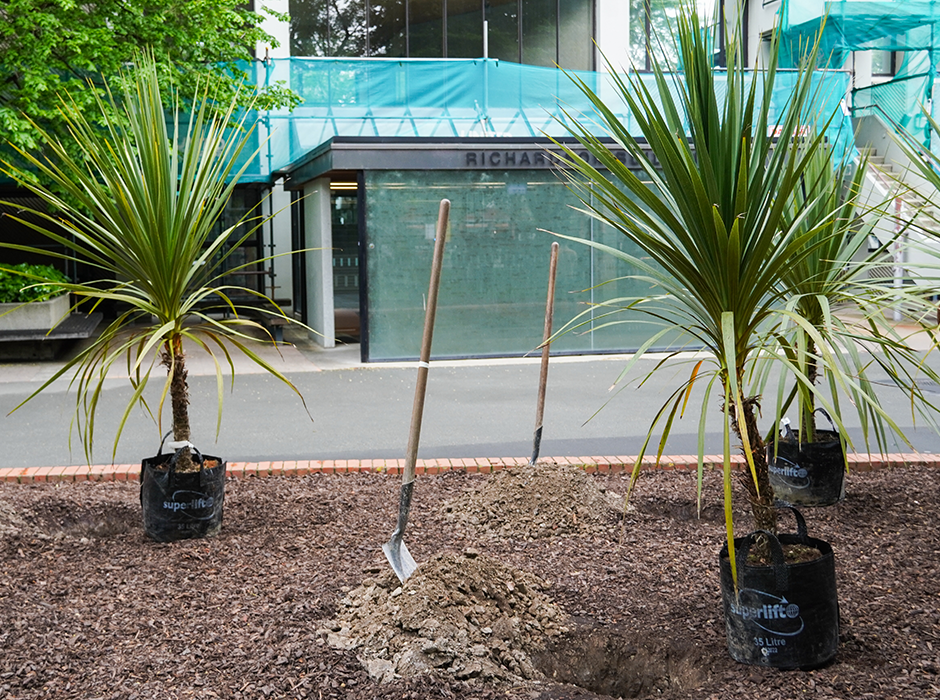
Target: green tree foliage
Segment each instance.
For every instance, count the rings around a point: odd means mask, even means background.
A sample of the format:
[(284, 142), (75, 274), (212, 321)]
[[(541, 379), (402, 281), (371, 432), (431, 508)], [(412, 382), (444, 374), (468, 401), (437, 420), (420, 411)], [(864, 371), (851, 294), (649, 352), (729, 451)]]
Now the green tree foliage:
[[(0, 5), (0, 131), (8, 141), (28, 151), (39, 147), (39, 137), (30, 120), (51, 134), (62, 135), (65, 131), (57, 95), (67, 88), (70, 98), (80, 110), (97, 111), (97, 98), (104, 96), (105, 80), (116, 77), (134, 61), (141, 48), (151, 48), (158, 59), (162, 87), (178, 89), (185, 100), (195, 95), (197, 84), (213, 84), (215, 101), (227, 105), (246, 77), (244, 61), (251, 61), (257, 41), (277, 45), (260, 27), (262, 16), (248, 10), (240, 0), (94, 0), (79, 2), (72, 0), (8, 0)], [(261, 88), (256, 107), (260, 109), (294, 105), (296, 96), (280, 84)], [(251, 96), (242, 91), (243, 104)]]

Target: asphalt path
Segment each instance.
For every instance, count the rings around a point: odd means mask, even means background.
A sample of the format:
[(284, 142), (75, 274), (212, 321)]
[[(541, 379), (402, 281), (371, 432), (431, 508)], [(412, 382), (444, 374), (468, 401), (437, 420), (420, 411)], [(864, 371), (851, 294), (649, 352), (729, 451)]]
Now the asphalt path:
[[(396, 459), (404, 457), (414, 395), (416, 363), (359, 365), (356, 346), (330, 351), (307, 348), (285, 350), (280, 368), (302, 394), (303, 400), (275, 378), (242, 366), (231, 386), (226, 377), (223, 420), (216, 439), (216, 381), (208, 363), (192, 360), (190, 383), (194, 441), (201, 450), (233, 462), (314, 459)], [(541, 456), (613, 456), (638, 454), (655, 414), (692, 369), (690, 361), (671, 361), (641, 388), (635, 385), (658, 361), (655, 357), (639, 362), (621, 391), (610, 390), (627, 361), (624, 356), (552, 357), (548, 379)], [(72, 422), (76, 398), (62, 379), (7, 416), (60, 365), (56, 363), (0, 363), (0, 467), (60, 466), (111, 463), (136, 463), (158, 450), (160, 430), (146, 412), (136, 407), (129, 416), (115, 454), (112, 450), (116, 429), (131, 392), (125, 377), (109, 378), (99, 404), (94, 452), (88, 461)], [(527, 457), (532, 450), (539, 368), (538, 358), (514, 360), (431, 362), (419, 454), (420, 458)], [(912, 416), (909, 401), (901, 392), (886, 385), (878, 393), (883, 404), (919, 452), (940, 453), (940, 437)], [(664, 453), (676, 455), (697, 453), (701, 389), (693, 393), (686, 415), (674, 423)], [(706, 405), (706, 454), (722, 452), (720, 403), (716, 395)], [(845, 419), (857, 451), (865, 451), (857, 420)], [(158, 380), (147, 394), (153, 407), (159, 397)], [(772, 402), (765, 401), (764, 424), (770, 429)], [(924, 384), (925, 390), (940, 403), (940, 387)], [(900, 443), (888, 451), (912, 451)]]

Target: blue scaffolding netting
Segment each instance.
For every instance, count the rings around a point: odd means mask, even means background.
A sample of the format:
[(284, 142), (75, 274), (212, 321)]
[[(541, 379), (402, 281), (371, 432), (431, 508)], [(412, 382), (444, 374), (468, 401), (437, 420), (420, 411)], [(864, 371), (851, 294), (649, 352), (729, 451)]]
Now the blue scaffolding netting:
[[(303, 102), (292, 111), (275, 111), (260, 113), (259, 152), (242, 180), (264, 182), (336, 136), (395, 138), (431, 137), (442, 138), (490, 137), (563, 137), (568, 135), (566, 113), (586, 124), (600, 121), (586, 97), (564, 71), (491, 59), (384, 59), (287, 58), (255, 63), (248, 68), (256, 84), (269, 85), (281, 82), (299, 94)], [(819, 70), (815, 76), (818, 98), (806, 124), (828, 124), (826, 136), (840, 157), (854, 150), (853, 133), (844, 104), (848, 88), (848, 75), (840, 71)], [(574, 73), (601, 97), (633, 135), (641, 135), (606, 73), (579, 72)], [(789, 100), (798, 73), (783, 71), (777, 76), (773, 104), (781, 111)], [(656, 92), (651, 74), (640, 77)], [(718, 69), (715, 77), (720, 87), (724, 74)], [(599, 125), (597, 135), (605, 135)]]
[(930, 143), (930, 127), (921, 107), (930, 106), (940, 53), (940, 3), (935, 0), (785, 0), (780, 12), (780, 30), (790, 55), (795, 56), (803, 47), (819, 38), (819, 54), (828, 66), (842, 66), (852, 51), (880, 51), (899, 52), (900, 58), (892, 68), (889, 76), (881, 78), (873, 84), (853, 90), (852, 106), (855, 117), (875, 114), (885, 119), (892, 127), (906, 130), (926, 144)]

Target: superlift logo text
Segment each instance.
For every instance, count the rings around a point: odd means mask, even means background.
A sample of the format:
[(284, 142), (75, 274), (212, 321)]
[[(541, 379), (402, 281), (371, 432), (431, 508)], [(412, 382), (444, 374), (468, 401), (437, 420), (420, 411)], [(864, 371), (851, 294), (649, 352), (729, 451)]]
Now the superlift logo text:
[(809, 483), (807, 470), (792, 462), (778, 455), (773, 464), (769, 466), (769, 470), (776, 476), (780, 478), (786, 483), (793, 488), (805, 488)]
[(195, 520), (203, 520), (212, 517), (211, 509), (214, 504), (214, 498), (203, 493), (199, 492), (184, 490), (174, 492), (171, 496), (171, 500), (164, 501), (163, 508), (170, 511), (183, 513)]
[(786, 598), (753, 589), (741, 589), (737, 601), (732, 601), (730, 607), (731, 613), (753, 626), (768, 633), (769, 637), (762, 635), (754, 638), (754, 644), (762, 648), (763, 655), (775, 653), (777, 647), (786, 646), (788, 637), (794, 637), (803, 631), (804, 625), (799, 606), (790, 602)]

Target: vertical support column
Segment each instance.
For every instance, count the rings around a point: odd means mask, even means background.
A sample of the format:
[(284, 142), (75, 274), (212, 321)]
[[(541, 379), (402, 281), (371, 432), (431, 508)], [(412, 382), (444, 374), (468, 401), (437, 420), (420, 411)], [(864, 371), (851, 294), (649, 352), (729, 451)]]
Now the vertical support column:
[(597, 0), (595, 12), (597, 51), (595, 58), (596, 71), (607, 72), (607, 62), (608, 60), (617, 72), (629, 70), (630, 6), (628, 0)]
[(853, 87), (857, 89), (870, 87), (873, 83), (872, 76), (872, 64), (871, 51), (856, 51), (851, 53), (852, 59), (851, 65), (852, 69), (852, 77)]
[[(269, 250), (266, 245), (266, 254), (280, 254), (291, 250), (292, 243), (291, 234), (291, 213), (290, 208), (291, 200), (290, 193), (284, 190), (283, 184), (279, 182), (272, 187), (269, 198), (269, 205), (273, 218), (267, 223), (271, 230), (270, 241), (274, 248)], [(291, 299), (292, 304), (284, 309), (290, 316), (292, 309), (293, 273), (291, 256), (284, 256), (273, 259), (267, 266), (273, 268), (274, 274), (274, 289), (267, 290), (273, 300)]]
[[(281, 58), (289, 55), (290, 41), (290, 22), (281, 20), (268, 13), (260, 13), (263, 19), (262, 29), (274, 38), (278, 45), (276, 48), (268, 44), (259, 43), (256, 48), (256, 55), (260, 58), (264, 58), (266, 51), (271, 58)], [(267, 8), (284, 16), (289, 15), (289, 0), (266, 0), (265, 4)]]
[(315, 249), (305, 253), (307, 273), (307, 294), (306, 305), (308, 317), (308, 325), (317, 332), (310, 337), (316, 342), (326, 348), (335, 347), (335, 334), (332, 257), (332, 223), (330, 207), (329, 178), (319, 178), (305, 185), (303, 205), (306, 247)]

